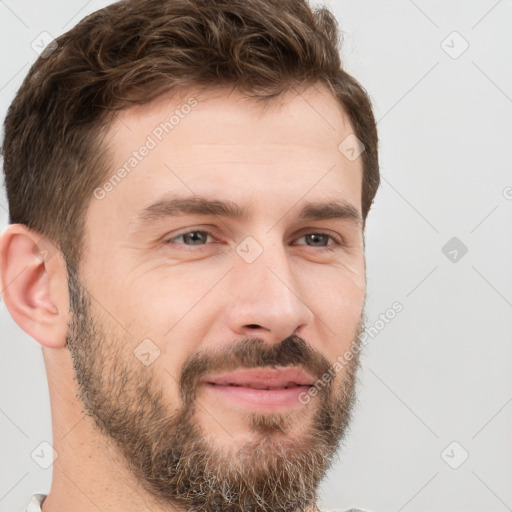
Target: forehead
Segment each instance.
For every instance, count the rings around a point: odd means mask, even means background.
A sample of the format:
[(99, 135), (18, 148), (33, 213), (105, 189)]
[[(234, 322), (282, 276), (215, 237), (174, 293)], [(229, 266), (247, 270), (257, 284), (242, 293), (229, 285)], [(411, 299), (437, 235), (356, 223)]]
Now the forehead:
[(91, 204), (91, 209), (115, 210), (130, 219), (163, 193), (187, 196), (196, 195), (238, 199), (256, 202), (265, 199), (276, 213), (280, 204), (298, 201), (307, 193), (313, 200), (328, 193), (346, 198), (360, 211), (362, 159), (348, 160), (338, 147), (353, 131), (349, 118), (333, 95), (323, 87), (318, 85), (302, 91), (290, 90), (268, 103), (258, 102), (235, 90), (183, 91), (162, 96), (148, 104), (121, 111), (111, 124), (105, 140), (112, 164), (104, 183), (105, 196), (99, 204)]
[[(260, 137), (266, 132), (271, 136), (277, 124), (284, 126), (288, 129), (281, 136), (292, 135), (300, 139), (307, 138), (303, 142), (318, 143), (325, 139), (324, 134), (336, 132), (353, 131), (348, 115), (333, 94), (323, 85), (319, 83), (302, 89), (292, 88), (275, 97), (264, 100), (250, 97), (236, 90), (219, 87), (213, 88), (175, 90), (160, 96), (147, 104), (137, 105), (119, 112), (110, 127), (109, 134), (116, 142), (120, 136), (124, 140), (132, 134), (134, 127), (151, 131), (167, 121), (173, 126), (172, 131), (185, 136), (189, 134), (188, 127), (198, 137), (216, 140), (223, 134), (216, 129), (221, 124), (225, 127), (236, 125), (241, 138), (245, 138), (251, 130)], [(309, 126), (293, 124), (296, 121), (302, 121), (309, 117)], [(240, 121), (252, 121), (242, 126)], [(187, 123), (181, 122), (189, 118)], [(164, 130), (165, 135), (171, 133)]]

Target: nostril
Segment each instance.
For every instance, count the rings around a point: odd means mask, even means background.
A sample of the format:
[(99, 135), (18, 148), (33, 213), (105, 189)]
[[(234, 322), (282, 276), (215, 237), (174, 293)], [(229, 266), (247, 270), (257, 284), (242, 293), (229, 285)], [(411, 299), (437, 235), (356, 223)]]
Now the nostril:
[(252, 329), (256, 329), (261, 328), (261, 326), (256, 324), (250, 324), (245, 327), (247, 327)]

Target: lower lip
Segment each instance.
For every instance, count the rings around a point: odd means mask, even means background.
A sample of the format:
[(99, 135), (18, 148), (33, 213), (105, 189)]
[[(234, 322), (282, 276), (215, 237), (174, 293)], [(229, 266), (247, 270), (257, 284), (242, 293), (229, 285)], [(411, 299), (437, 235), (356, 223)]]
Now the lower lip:
[(239, 386), (219, 385), (208, 383), (204, 386), (217, 395), (228, 399), (232, 402), (241, 406), (259, 410), (280, 410), (284, 408), (290, 408), (299, 405), (304, 405), (300, 400), (305, 395), (311, 386), (297, 386), (288, 388), (276, 389), (258, 389)]

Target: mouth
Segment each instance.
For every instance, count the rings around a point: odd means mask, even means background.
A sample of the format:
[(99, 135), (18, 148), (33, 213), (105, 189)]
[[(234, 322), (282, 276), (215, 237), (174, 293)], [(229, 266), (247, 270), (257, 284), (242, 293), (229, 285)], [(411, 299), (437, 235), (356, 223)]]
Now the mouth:
[(298, 368), (283, 367), (279, 368), (260, 368), (241, 370), (218, 376), (207, 377), (203, 382), (204, 386), (219, 398), (229, 401), (230, 405), (264, 411), (274, 411), (301, 405), (300, 397), (313, 386), (315, 380), (311, 375)]
[(302, 387), (302, 385), (293, 382), (289, 382), (282, 386), (276, 386), (272, 387), (263, 385), (258, 385), (249, 383), (245, 384), (236, 384), (232, 383), (224, 384), (209, 382), (207, 383), (216, 386), (223, 386), (244, 387), (254, 389), (270, 390), (283, 389), (288, 389), (294, 387)]

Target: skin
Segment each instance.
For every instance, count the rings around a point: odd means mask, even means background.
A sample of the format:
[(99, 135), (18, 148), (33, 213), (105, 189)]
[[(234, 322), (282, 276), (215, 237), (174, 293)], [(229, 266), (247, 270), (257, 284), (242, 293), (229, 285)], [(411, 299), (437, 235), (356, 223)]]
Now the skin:
[[(166, 417), (184, 406), (179, 384), (192, 355), (204, 354), (219, 375), (239, 340), (261, 340), (266, 351), (279, 346), (287, 337), (296, 336), (312, 350), (311, 362), (315, 377), (354, 346), (362, 325), (366, 285), (363, 226), (344, 219), (307, 220), (297, 217), (305, 203), (343, 199), (361, 213), (362, 159), (348, 160), (337, 147), (353, 131), (350, 121), (333, 96), (320, 85), (301, 92), (290, 91), (265, 108), (235, 91), (218, 90), (195, 93), (198, 104), (126, 177), (101, 199), (91, 198), (86, 217), (86, 242), (79, 278), (89, 303), (81, 324), (73, 319), (64, 258), (58, 250), (42, 261), (34, 249), (41, 236), (21, 225), (9, 225), (0, 238), (1, 285), (4, 301), (17, 324), (43, 346), (52, 410), (53, 445), (59, 457), (54, 461), (52, 488), (43, 506), (43, 512), (113, 510), (138, 511), (188, 510), (148, 485), (127, 462), (122, 446), (98, 427), (98, 421), (87, 407), (94, 403), (77, 374), (86, 380), (78, 362), (90, 365), (100, 388), (96, 395), (114, 406), (113, 390), (127, 393), (118, 402), (128, 413), (125, 425), (135, 422), (132, 405), (144, 388), (152, 391), (148, 404), (162, 404)], [(294, 446), (314, 447), (315, 419), (326, 406), (349, 404), (357, 363), (357, 358), (336, 373), (327, 393), (272, 419), (265, 432), (265, 416), (252, 415), (199, 385), (189, 385), (194, 392), (190, 424), (209, 439), (220, 464), (232, 462), (248, 447), (252, 449), (263, 439), (280, 441), (284, 456), (293, 454)], [(108, 129), (106, 140), (112, 159), (112, 172), (121, 167), (154, 129), (192, 96), (191, 92), (164, 96), (146, 105), (123, 110)], [(139, 223), (136, 215), (156, 199), (170, 193), (182, 197), (203, 196), (212, 199), (231, 200), (251, 212), (245, 220), (190, 214), (163, 218), (147, 226)], [(146, 338), (161, 352), (151, 365), (145, 367), (133, 354)], [(249, 235), (263, 250), (256, 260), (248, 264), (236, 250)], [(264, 442), (256, 458), (250, 450), (246, 466), (276, 456)], [(325, 445), (325, 454), (334, 451), (344, 432), (345, 423)], [(194, 245), (183, 233), (210, 231), (205, 243)], [(322, 238), (332, 251), (305, 235), (325, 233), (335, 238)], [(344, 418), (333, 416), (337, 422), (348, 421), (348, 409)], [(344, 246), (335, 245), (336, 237), (343, 237)], [(325, 468), (318, 466), (315, 476), (320, 478)], [(131, 378), (121, 381), (123, 368)], [(98, 330), (85, 333), (92, 324)], [(214, 358), (222, 350), (226, 358)]]

